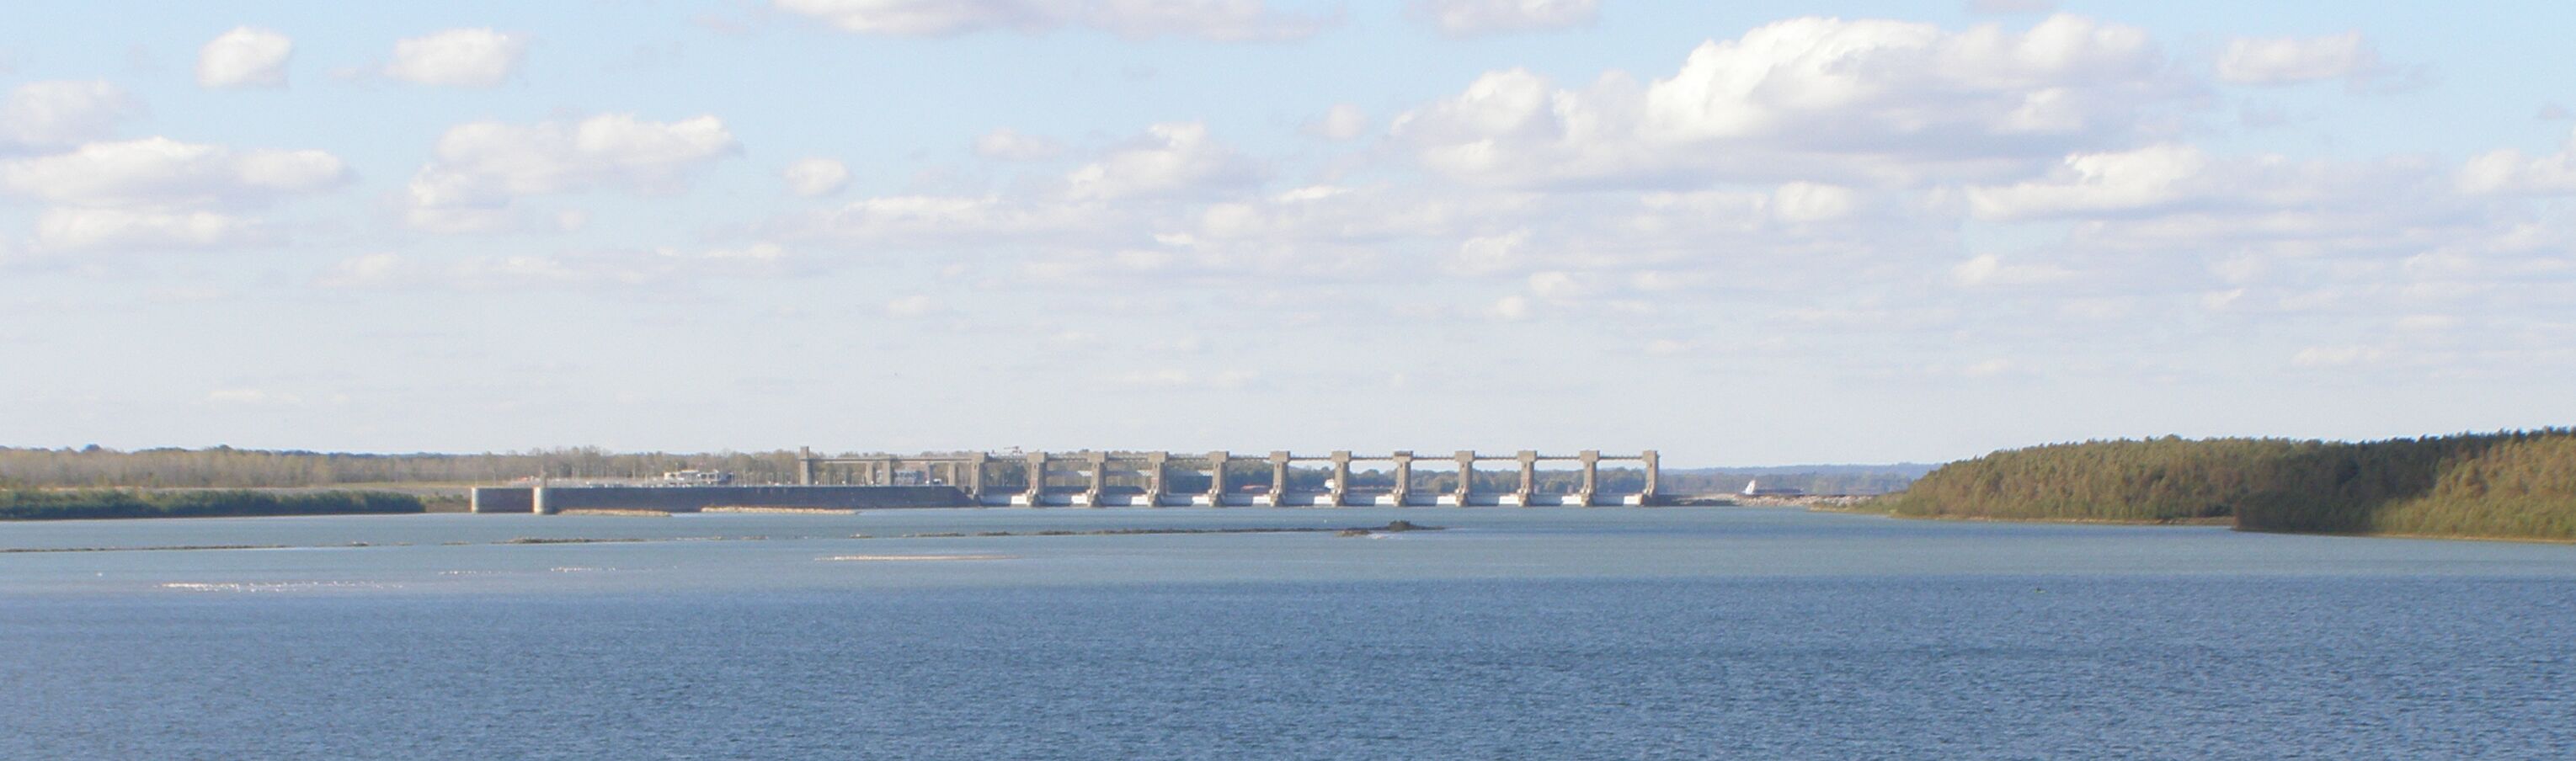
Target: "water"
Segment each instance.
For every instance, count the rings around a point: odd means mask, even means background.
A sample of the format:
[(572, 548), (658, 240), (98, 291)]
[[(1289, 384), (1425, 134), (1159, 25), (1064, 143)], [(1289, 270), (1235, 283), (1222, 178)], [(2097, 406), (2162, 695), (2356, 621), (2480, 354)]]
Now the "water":
[[(464, 515), (0, 524), (0, 548), (277, 544), (297, 549), (0, 554), (0, 758), (1554, 758), (2153, 757), (2190, 758), (2557, 758), (2576, 741), (2576, 546), (2238, 534), (2220, 529), (1933, 523), (1774, 509), (894, 510), (862, 515), (704, 515), (659, 519)], [(1454, 529), (1347, 539), (1329, 533), (895, 538), (925, 532), (1376, 525), (1397, 517)], [(517, 537), (672, 539), (640, 543), (496, 544)], [(851, 556), (945, 556), (954, 560), (831, 560)]]

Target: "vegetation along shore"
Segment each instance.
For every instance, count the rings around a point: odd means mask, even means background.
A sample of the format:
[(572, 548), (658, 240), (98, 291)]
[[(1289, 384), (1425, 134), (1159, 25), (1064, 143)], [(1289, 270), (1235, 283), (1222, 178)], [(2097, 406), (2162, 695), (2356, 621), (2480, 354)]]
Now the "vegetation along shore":
[(287, 492), (240, 490), (186, 490), (152, 491), (124, 489), (83, 489), (61, 490), (18, 488), (0, 490), (0, 520), (112, 519), (170, 517), (223, 517), (424, 513), (426, 502), (415, 495), (374, 491), (329, 491)]
[(2551, 428), (2531, 431), (2451, 435), (2354, 443), (2244, 438), (2093, 441), (2008, 450), (1939, 467), (1899, 494), (1872, 501), (1868, 508), (1903, 517), (2157, 523), (2223, 523), (2254, 531), (2576, 541), (2576, 429)]

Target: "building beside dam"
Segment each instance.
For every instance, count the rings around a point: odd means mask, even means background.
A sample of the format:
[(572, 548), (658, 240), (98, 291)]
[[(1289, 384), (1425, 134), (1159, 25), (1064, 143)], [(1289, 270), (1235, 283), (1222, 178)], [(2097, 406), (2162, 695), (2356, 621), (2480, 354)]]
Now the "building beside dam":
[(686, 512), (721, 506), (856, 509), (993, 506), (1051, 507), (1270, 506), (1580, 506), (1661, 504), (1659, 455), (1654, 449), (1631, 455), (1607, 455), (1595, 450), (1556, 456), (1525, 449), (1510, 455), (1481, 455), (1464, 449), (1448, 455), (1418, 456), (1412, 450), (1362, 456), (1346, 450), (1314, 455), (1275, 450), (1264, 456), (1214, 452), (1113, 451), (832, 456), (799, 450), (796, 485), (760, 486), (670, 485), (477, 487), (472, 493), (473, 512), (549, 514), (566, 510), (646, 510)]

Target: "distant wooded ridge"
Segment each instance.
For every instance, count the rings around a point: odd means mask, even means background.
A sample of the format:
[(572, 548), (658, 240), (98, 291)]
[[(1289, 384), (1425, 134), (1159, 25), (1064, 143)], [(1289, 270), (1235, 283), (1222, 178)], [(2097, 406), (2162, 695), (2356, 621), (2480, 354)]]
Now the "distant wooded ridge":
[(2092, 441), (2009, 450), (1942, 466), (1913, 483), (1904, 493), (1875, 503), (1896, 515), (2024, 520), (2225, 521), (2245, 530), (2576, 540), (2576, 429), (2548, 428), (2539, 430), (2464, 434), (2353, 443), (2249, 438)]
[(163, 448), (123, 451), (92, 446), (78, 449), (0, 448), (0, 487), (282, 488), (363, 484), (436, 483), (489, 483), (542, 475), (557, 478), (651, 478), (665, 472), (692, 468), (726, 470), (749, 482), (794, 482), (797, 453), (790, 451), (680, 454), (660, 452), (618, 453), (591, 446), (508, 453), (448, 454), (433, 453), (375, 454), (239, 449), (222, 446), (204, 449)]
[(222, 517), (421, 513), (427, 508), (423, 500), (414, 495), (369, 491), (339, 491), (291, 493), (238, 490), (147, 491), (114, 489), (0, 489), (0, 520), (110, 519), (172, 517)]

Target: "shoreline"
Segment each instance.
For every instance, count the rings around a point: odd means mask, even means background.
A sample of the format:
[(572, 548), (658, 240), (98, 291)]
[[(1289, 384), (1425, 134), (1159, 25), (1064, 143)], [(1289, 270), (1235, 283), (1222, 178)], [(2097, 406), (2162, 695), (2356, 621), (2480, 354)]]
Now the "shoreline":
[(2152, 528), (2161, 527), (2225, 527), (2234, 532), (2296, 536), (2344, 537), (2351, 538), (2491, 542), (2564, 545), (2576, 545), (2576, 538), (2569, 538), (2385, 532), (2351, 532), (2254, 529), (2238, 526), (2233, 518), (2211, 518), (2151, 521), (2069, 518), (2013, 518), (1986, 516), (1912, 515), (1856, 510), (1845, 510), (1811, 507), (1811, 512), (1879, 515), (1898, 520), (2121, 526)]

